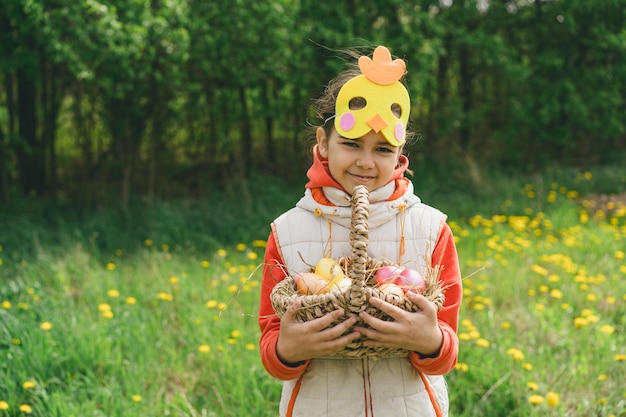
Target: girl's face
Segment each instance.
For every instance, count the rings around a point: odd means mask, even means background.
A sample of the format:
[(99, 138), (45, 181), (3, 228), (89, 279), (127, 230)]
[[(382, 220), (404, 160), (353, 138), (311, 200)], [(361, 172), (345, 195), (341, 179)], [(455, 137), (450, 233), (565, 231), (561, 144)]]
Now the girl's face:
[(382, 134), (371, 131), (358, 139), (348, 139), (341, 136), (334, 128), (328, 137), (321, 126), (316, 132), (317, 142), (321, 156), (328, 159), (330, 175), (350, 194), (356, 185), (365, 185), (370, 192), (387, 184), (391, 179), (399, 160), (401, 148), (393, 145), (386, 141)]

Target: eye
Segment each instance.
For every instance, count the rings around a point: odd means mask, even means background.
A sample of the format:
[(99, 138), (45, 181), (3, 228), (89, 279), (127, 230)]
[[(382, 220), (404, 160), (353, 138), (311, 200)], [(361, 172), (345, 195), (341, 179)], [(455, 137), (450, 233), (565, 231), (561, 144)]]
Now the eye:
[(367, 101), (365, 98), (361, 97), (353, 97), (349, 102), (348, 106), (350, 110), (359, 110), (365, 108), (367, 105)]
[(377, 152), (384, 153), (394, 153), (395, 151), (387, 147), (379, 147), (377, 150)]
[(348, 147), (355, 148), (359, 147), (358, 146), (358, 143), (352, 140), (347, 140), (342, 142), (341, 141), (341, 145)]
[(393, 103), (390, 108), (392, 113), (398, 118), (400, 118), (402, 114), (402, 110), (401, 106), (397, 103)]

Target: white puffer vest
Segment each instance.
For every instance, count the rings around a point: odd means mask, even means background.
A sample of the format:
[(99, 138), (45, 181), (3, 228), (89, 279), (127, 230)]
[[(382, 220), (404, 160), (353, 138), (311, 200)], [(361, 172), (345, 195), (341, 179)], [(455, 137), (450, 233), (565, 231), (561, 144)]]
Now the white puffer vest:
[[(443, 376), (427, 376), (419, 373), (405, 356), (375, 360), (362, 359), (320, 358), (311, 360), (304, 374), (298, 380), (284, 381), (279, 416), (396, 417), (448, 416), (448, 398), (446, 385)], [(443, 213), (422, 203), (413, 193), (412, 183), (401, 198), (391, 201), (385, 201), (395, 189), (393, 183), (370, 193), (369, 237), (368, 254), (371, 258), (387, 260), (426, 273), (426, 266), (430, 264), (436, 241), (446, 217)], [(337, 258), (349, 255), (351, 250), (349, 239), (352, 212), (348, 195), (335, 188), (324, 188), (325, 195), (336, 206), (327, 206), (317, 203), (308, 190), (295, 207), (275, 220), (272, 225), (273, 233), (288, 271), (292, 273), (304, 271), (323, 257)], [(437, 401), (441, 414), (436, 414), (431, 400)], [(431, 399), (424, 381), (429, 385)], [(404, 239), (404, 254), (400, 253)]]

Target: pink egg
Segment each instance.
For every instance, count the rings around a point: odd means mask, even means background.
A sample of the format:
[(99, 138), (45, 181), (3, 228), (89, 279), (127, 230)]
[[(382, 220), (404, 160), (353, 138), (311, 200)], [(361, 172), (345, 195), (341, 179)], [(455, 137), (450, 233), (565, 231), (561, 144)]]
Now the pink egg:
[(420, 294), (425, 290), (426, 284), (424, 277), (417, 271), (412, 269), (406, 268), (400, 274), (400, 275), (394, 282), (402, 288), (405, 292), (411, 291)]
[(378, 269), (375, 275), (376, 280), (379, 286), (387, 284), (392, 283), (399, 277), (404, 270), (404, 268), (396, 265), (388, 265), (382, 267)]

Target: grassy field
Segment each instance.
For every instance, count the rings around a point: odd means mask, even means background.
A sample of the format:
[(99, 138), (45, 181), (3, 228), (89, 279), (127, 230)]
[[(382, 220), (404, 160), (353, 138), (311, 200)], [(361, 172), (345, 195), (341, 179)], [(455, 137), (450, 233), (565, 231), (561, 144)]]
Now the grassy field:
[[(237, 199), (214, 195), (205, 202), (177, 202), (144, 209), (104, 210), (88, 214), (75, 213), (59, 207), (22, 205), (0, 215), (0, 416), (183, 416), (204, 417), (276, 416), (281, 384), (266, 375), (259, 361), (257, 314), (261, 262), (270, 219), (298, 199), (300, 188), (275, 186), (262, 196)], [(613, 169), (587, 171), (557, 171), (527, 179), (471, 179), (479, 187), (459, 186), (447, 196), (442, 188), (432, 186), (435, 177), (421, 176), (416, 188), (426, 201), (448, 212), (458, 246), (464, 278), (465, 299), (461, 312), (459, 365), (448, 376), (453, 416), (626, 416), (626, 204), (592, 195), (626, 190), (626, 177)]]

